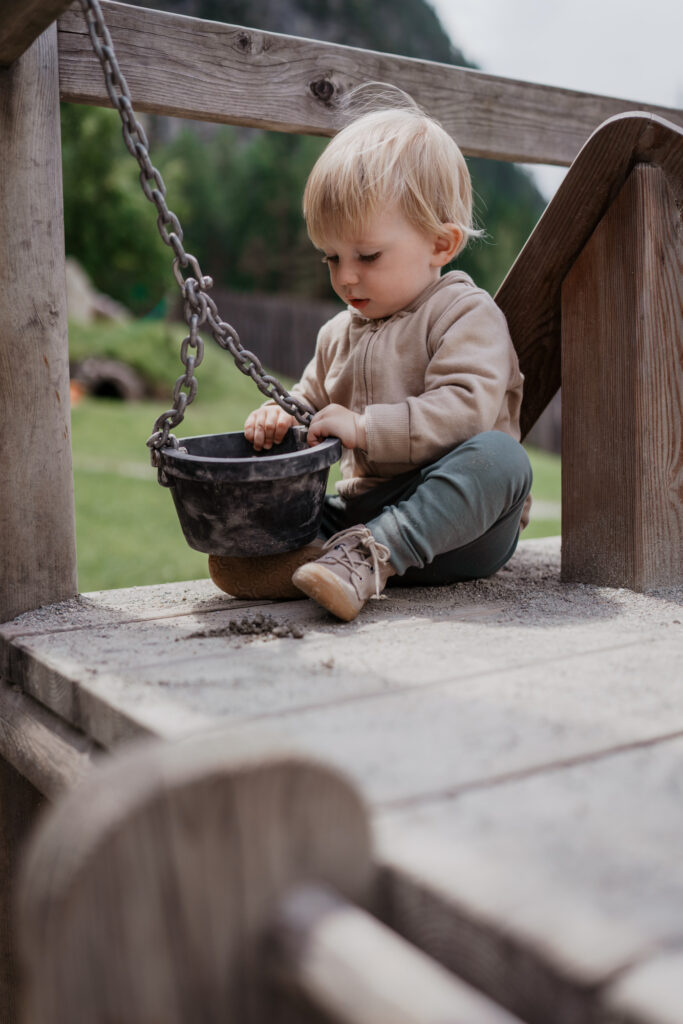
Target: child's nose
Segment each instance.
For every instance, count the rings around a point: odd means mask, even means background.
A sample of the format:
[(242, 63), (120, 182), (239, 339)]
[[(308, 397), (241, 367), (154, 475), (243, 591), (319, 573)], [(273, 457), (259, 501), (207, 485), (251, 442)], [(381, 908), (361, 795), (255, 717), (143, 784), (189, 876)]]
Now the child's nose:
[(357, 270), (351, 262), (347, 262), (345, 261), (339, 265), (339, 279), (341, 284), (346, 286), (358, 283), (359, 278)]

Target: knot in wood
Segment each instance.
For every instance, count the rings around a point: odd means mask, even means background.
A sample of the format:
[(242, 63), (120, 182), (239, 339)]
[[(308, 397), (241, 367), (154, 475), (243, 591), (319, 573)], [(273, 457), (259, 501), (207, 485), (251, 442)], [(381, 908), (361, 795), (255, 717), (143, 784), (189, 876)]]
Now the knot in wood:
[(252, 43), (251, 38), (249, 34), (245, 32), (238, 34), (236, 41), (238, 48), (245, 52), (249, 51), (252, 47)]
[(329, 79), (324, 77), (313, 81), (310, 85), (310, 89), (315, 98), (326, 103), (330, 101), (335, 91), (335, 86)]

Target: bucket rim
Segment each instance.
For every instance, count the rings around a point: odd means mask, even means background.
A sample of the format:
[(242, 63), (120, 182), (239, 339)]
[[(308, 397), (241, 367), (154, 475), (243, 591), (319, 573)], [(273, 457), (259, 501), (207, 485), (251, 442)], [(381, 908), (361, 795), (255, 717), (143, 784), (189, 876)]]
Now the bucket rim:
[[(327, 469), (341, 457), (341, 442), (336, 438), (327, 438), (317, 445), (284, 453), (236, 456), (211, 456), (180, 451), (170, 447), (160, 449), (160, 465), (166, 473), (174, 477), (183, 479), (248, 480), (252, 481), (301, 476)], [(244, 437), (242, 431), (187, 436), (179, 440), (180, 446), (189, 441), (211, 438)], [(300, 431), (306, 428), (293, 428)]]

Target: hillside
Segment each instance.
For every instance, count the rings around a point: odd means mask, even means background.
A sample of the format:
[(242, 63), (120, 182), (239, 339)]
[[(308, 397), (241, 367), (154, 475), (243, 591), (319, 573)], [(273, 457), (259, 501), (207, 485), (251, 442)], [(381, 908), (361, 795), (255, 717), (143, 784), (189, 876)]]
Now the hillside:
[(311, 0), (128, 0), (136, 5), (270, 31), (448, 63), (468, 65), (462, 54), (452, 43), (431, 6), (423, 0)]

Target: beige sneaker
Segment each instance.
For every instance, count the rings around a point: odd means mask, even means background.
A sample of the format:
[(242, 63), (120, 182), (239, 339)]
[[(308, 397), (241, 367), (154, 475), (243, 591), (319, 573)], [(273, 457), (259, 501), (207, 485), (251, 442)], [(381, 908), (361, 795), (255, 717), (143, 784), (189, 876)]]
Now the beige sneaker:
[(210, 576), (215, 585), (233, 597), (251, 599), (301, 599), (301, 592), (292, 582), (292, 575), (298, 567), (317, 558), (323, 550), (323, 541), (317, 539), (304, 547), (294, 551), (257, 557), (223, 556), (210, 555), (208, 562)]
[(360, 525), (349, 528), (334, 535), (323, 545), (326, 553), (316, 560), (298, 568), (292, 578), (292, 583), (302, 591), (337, 617), (349, 621), (355, 618), (370, 598), (381, 598), (387, 579), (396, 572), (389, 562), (390, 553), (388, 548), (377, 541), (367, 527)]

